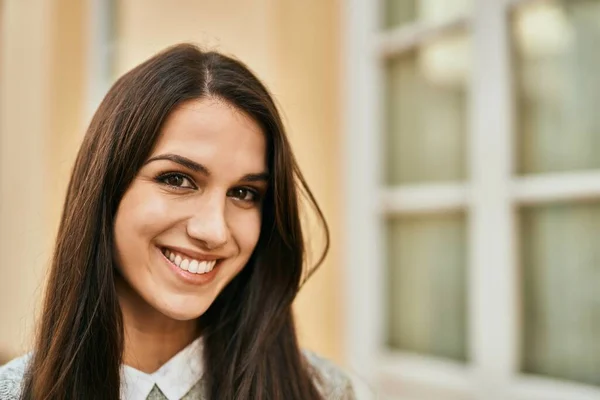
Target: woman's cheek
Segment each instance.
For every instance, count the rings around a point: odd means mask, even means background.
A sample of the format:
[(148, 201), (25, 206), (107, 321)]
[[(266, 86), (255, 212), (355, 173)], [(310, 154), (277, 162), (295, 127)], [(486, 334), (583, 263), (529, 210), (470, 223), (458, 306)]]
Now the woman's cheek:
[(252, 253), (258, 241), (260, 235), (261, 225), (261, 215), (260, 210), (257, 209), (247, 216), (240, 225), (238, 229), (241, 232), (239, 236), (244, 238), (239, 240), (240, 241), (245, 253)]

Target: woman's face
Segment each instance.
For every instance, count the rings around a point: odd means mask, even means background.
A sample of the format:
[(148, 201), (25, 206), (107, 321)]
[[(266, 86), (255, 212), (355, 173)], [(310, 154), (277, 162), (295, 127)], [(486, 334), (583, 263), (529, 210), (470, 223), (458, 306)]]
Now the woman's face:
[(121, 200), (116, 216), (115, 227), (116, 260), (124, 282), (143, 300), (154, 309), (174, 320), (190, 320), (201, 316), (224, 288), (246, 265), (258, 241), (261, 224), (261, 200), (267, 188), (266, 142), (264, 133), (257, 123), (245, 114), (227, 103), (210, 98), (186, 102), (172, 112), (165, 123), (156, 146)]

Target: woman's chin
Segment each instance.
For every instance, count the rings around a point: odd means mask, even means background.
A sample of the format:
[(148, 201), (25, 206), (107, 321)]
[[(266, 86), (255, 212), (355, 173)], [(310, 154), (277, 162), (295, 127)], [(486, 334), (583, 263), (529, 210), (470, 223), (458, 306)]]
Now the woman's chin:
[(156, 307), (158, 311), (169, 318), (179, 321), (187, 321), (196, 319), (203, 315), (210, 306), (210, 302), (190, 302), (192, 301), (183, 303), (179, 302), (171, 302), (168, 304), (161, 304)]

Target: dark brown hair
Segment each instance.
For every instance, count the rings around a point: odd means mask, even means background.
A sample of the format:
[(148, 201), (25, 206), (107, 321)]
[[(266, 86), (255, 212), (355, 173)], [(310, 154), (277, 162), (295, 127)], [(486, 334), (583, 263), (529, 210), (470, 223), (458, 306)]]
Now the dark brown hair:
[(225, 101), (246, 113), (261, 126), (266, 136), (268, 164), (271, 177), (263, 205), (261, 233), (256, 249), (247, 265), (222, 292), (200, 320), (204, 342), (205, 377), (210, 399), (264, 399), (307, 400), (320, 398), (314, 380), (315, 376), (299, 350), (291, 309), (292, 303), (303, 281), (303, 265), (306, 258), (299, 208), (302, 193), (316, 211), (326, 233), (325, 250), (317, 265), (322, 261), (328, 246), (328, 232), (323, 216), (303, 178), (290, 148), (279, 113), (268, 91), (243, 63), (214, 52), (204, 52), (192, 45), (182, 44), (168, 49), (133, 69), (115, 83), (96, 112), (79, 151), (69, 185), (55, 248), (32, 360), (27, 372), (22, 399), (119, 399), (121, 365), (124, 344), (122, 318), (114, 283), (115, 273), (113, 239), (113, 223), (120, 200), (155, 145), (163, 123), (174, 107), (188, 100), (210, 97)]

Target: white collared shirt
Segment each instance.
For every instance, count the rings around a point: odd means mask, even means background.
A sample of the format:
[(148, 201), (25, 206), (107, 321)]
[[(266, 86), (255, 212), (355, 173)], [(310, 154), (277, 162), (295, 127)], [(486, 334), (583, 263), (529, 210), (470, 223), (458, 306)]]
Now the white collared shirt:
[(149, 374), (145, 373), (127, 365), (123, 365), (121, 372), (121, 399), (126, 400), (145, 400), (152, 390), (155, 385), (159, 388), (162, 393), (166, 396), (168, 400), (180, 400), (201, 379), (203, 372), (202, 358), (203, 346), (202, 338), (198, 338), (178, 353), (153, 373)]

